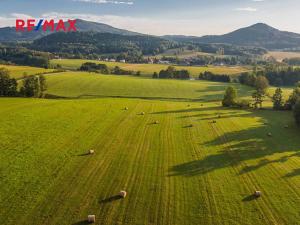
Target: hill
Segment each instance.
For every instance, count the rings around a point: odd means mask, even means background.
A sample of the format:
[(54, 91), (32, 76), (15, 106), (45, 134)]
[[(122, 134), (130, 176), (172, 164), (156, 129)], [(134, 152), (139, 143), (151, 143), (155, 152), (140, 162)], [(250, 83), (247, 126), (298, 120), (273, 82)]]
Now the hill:
[[(77, 30), (81, 32), (86, 32), (90, 31), (102, 33), (107, 33), (123, 35), (139, 35), (139, 33), (128, 31), (123, 29), (119, 29), (108, 25), (107, 24), (99, 23), (77, 19), (76, 26)], [(4, 42), (23, 41), (31, 41), (48, 35), (52, 33), (50, 32), (44, 32), (40, 31), (34, 32), (16, 32), (15, 27), (7, 27), (3, 28), (0, 28), (0, 42)]]
[(88, 32), (71, 32), (67, 33), (61, 32), (57, 32), (59, 33), (54, 33), (47, 36), (34, 41), (30, 48), (36, 50), (54, 53), (82, 54), (104, 54), (111, 53), (134, 52), (140, 52), (144, 54), (156, 54), (162, 52), (166, 49), (172, 48), (176, 46), (176, 43), (158, 37), (142, 35), (124, 35), (108, 33)]
[(204, 43), (208, 44), (217, 43), (229, 44), (241, 46), (262, 47), (270, 50), (277, 49), (294, 49), (292, 48), (300, 49), (300, 34), (293, 33), (291, 32), (281, 31), (272, 27), (262, 23), (258, 23), (248, 27), (239, 29), (230, 33), (222, 35), (216, 35), (199, 37), (179, 36), (166, 36), (166, 38), (176, 41), (187, 42)]

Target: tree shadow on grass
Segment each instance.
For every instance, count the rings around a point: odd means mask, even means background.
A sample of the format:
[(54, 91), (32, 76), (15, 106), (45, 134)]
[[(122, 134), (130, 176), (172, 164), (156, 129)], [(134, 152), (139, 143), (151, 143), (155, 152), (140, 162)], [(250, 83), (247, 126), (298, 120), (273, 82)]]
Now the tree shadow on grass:
[(258, 197), (256, 197), (256, 196), (252, 194), (252, 195), (247, 196), (241, 200), (244, 202), (248, 202), (258, 199)]
[(81, 154), (76, 155), (78, 156), (87, 156), (92, 154), (89, 153), (83, 153)]
[[(263, 121), (267, 121), (271, 118), (265, 116), (265, 112), (260, 112), (255, 115), (248, 114), (243, 116), (252, 117), (250, 116), (260, 117), (259, 125), (252, 126), (247, 129), (230, 132), (224, 132), (224, 128), (217, 124), (211, 127), (214, 132), (218, 136), (212, 140), (203, 144), (204, 147), (211, 148), (219, 147), (217, 148), (221, 149), (213, 154), (209, 154), (204, 158), (200, 160), (196, 160), (173, 166), (170, 170), (169, 176), (194, 176), (208, 173), (212, 171), (229, 167), (241, 166), (236, 175), (240, 175), (251, 172), (273, 163), (284, 163), (293, 157), (300, 157), (300, 143), (299, 136), (300, 132), (296, 129), (286, 130), (283, 125), (287, 122), (282, 120), (281, 115), (278, 111), (278, 115), (273, 115), (272, 121), (272, 126), (264, 125)], [(291, 177), (300, 175), (300, 170), (296, 169), (295, 171), (286, 175), (285, 177)], [(243, 163), (250, 160), (258, 160), (259, 162), (254, 165)], [(277, 159), (270, 160), (265, 157), (273, 156)], [(268, 132), (272, 132), (274, 136), (268, 137)], [(284, 156), (277, 155), (275, 154), (284, 154)]]
[(85, 225), (90, 224), (87, 220), (83, 220), (72, 224), (73, 225)]
[(121, 200), (123, 198), (121, 196), (117, 195), (113, 196), (103, 199), (100, 199), (99, 202), (101, 204), (111, 203), (115, 201)]
[(170, 114), (185, 113), (196, 112), (207, 111), (211, 111), (219, 109), (220, 110), (223, 108), (218, 106), (212, 107), (206, 107), (202, 106), (204, 107), (191, 108), (187, 108), (176, 110), (174, 110), (162, 111), (150, 113), (153, 114), (157, 115), (164, 114)]
[(295, 169), (291, 172), (285, 175), (284, 178), (289, 178), (297, 176), (300, 176), (300, 167), (299, 169)]

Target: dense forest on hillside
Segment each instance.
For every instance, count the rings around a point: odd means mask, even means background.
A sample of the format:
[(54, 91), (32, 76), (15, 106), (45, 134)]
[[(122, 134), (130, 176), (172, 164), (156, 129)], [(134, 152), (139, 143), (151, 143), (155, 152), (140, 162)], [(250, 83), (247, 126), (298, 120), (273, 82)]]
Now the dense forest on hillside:
[(54, 53), (84, 54), (107, 54), (111, 53), (134, 52), (132, 51), (140, 52), (143, 54), (157, 54), (163, 52), (167, 49), (174, 48), (179, 45), (174, 42), (157, 37), (149, 36), (130, 36), (107, 33), (83, 32), (73, 32), (71, 33), (55, 33), (50, 35), (34, 41), (34, 43), (28, 46), (32, 49)]
[(6, 64), (12, 63), (13, 64), (31, 66), (47, 68), (49, 67), (49, 62), (50, 54), (42, 52), (37, 51), (33, 51), (19, 46), (14, 46), (10, 47), (2, 45), (0, 45), (0, 62)]

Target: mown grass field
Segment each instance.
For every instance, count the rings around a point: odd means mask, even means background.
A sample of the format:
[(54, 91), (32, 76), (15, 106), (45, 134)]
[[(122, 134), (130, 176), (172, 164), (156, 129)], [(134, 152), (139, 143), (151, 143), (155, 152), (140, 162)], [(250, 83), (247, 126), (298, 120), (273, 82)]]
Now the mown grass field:
[(276, 60), (281, 62), (282, 61), (287, 58), (289, 59), (290, 58), (300, 58), (300, 52), (291, 52), (275, 51), (271, 51), (269, 52), (265, 55), (263, 56), (266, 57), (274, 57)]
[[(140, 71), (142, 75), (147, 76), (152, 76), (154, 72), (158, 72), (168, 67), (168, 65), (152, 64), (131, 64), (115, 62), (104, 62), (93, 60), (68, 59), (54, 59), (56, 60), (51, 60), (51, 64), (54, 65), (60, 64), (64, 69), (78, 69), (83, 63), (87, 62), (102, 63), (106, 65), (111, 68), (118, 66), (123, 69), (135, 71)], [(249, 68), (239, 67), (216, 66), (201, 67), (193, 66), (174, 66), (178, 69), (186, 69), (190, 72), (193, 77), (198, 77), (201, 72), (209, 71), (218, 74), (228, 74), (232, 75), (239, 74), (243, 72), (249, 71)]]
[(22, 66), (4, 65), (0, 65), (0, 68), (5, 68), (9, 70), (10, 72), (10, 76), (17, 79), (23, 77), (25, 72), (28, 75), (34, 75), (40, 73), (51, 72), (55, 71), (52, 69), (48, 69), (33, 67), (26, 66)]
[[(85, 73), (66, 72), (58, 74), (47, 75), (49, 94), (68, 97), (70, 99), (42, 99), (0, 98), (0, 182), (0, 224), (11, 225), (46, 225), (50, 224), (65, 225), (84, 225), (88, 214), (96, 214), (96, 224), (152, 225), (180, 225), (203, 224), (207, 225), (300, 224), (300, 170), (300, 131), (295, 125), (291, 112), (259, 111), (227, 109), (220, 107), (219, 101), (226, 86), (224, 84), (198, 81), (164, 81), (133, 77), (97, 75)], [(126, 190), (129, 195), (124, 199), (116, 199), (116, 194), (121, 190)], [(250, 89), (239, 86), (241, 97), (248, 97)], [(251, 194), (256, 190), (262, 190), (262, 198), (254, 199)], [(89, 149), (95, 149), (95, 155), (87, 155)], [(268, 137), (269, 131), (274, 136)]]

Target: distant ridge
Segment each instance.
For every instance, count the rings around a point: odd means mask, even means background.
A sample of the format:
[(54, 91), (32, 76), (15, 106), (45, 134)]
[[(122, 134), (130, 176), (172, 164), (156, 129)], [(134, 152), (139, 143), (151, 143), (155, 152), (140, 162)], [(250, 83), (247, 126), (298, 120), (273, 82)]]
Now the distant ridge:
[[(258, 23), (251, 26), (239, 29), (224, 35), (210, 35), (201, 37), (178, 35), (168, 35), (160, 37), (169, 40), (179, 42), (190, 42), (206, 44), (228, 44), (240, 46), (259, 47), (271, 50), (300, 50), (300, 34), (285, 31), (281, 31), (266, 24), (262, 23)], [(111, 26), (103, 23), (93, 22), (78, 19), (76, 24), (78, 31), (85, 32), (106, 33), (129, 36), (144, 35), (139, 33), (117, 28)], [(51, 34), (50, 32), (44, 32), (40, 31), (36, 32), (16, 32), (14, 27), (6, 27), (4, 28), (0, 28), (0, 42), (4, 42), (11, 41), (9, 42), (22, 41), (33, 41)]]
[(189, 42), (205, 43), (210, 44), (215, 43), (230, 44), (234, 45), (245, 46), (262, 47), (270, 50), (281, 49), (300, 49), (300, 34), (278, 30), (266, 24), (262, 23), (258, 23), (251, 26), (244, 28), (239, 29), (230, 33), (222, 35), (214, 35), (199, 37), (177, 36), (165, 36), (166, 38), (174, 41)]

